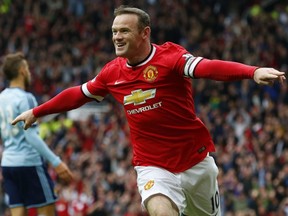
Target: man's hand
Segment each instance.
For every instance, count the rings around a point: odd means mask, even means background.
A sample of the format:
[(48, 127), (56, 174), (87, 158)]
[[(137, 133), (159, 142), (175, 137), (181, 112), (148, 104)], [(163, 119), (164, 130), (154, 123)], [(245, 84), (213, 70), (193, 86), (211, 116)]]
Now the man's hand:
[(14, 125), (19, 122), (22, 121), (24, 121), (24, 128), (25, 130), (29, 128), (35, 121), (36, 123), (37, 118), (34, 115), (32, 109), (28, 110), (22, 113), (15, 118), (11, 123), (13, 125)]
[(67, 183), (70, 183), (72, 181), (73, 177), (73, 175), (71, 171), (68, 167), (64, 162), (61, 162), (58, 166), (54, 168), (56, 172), (60, 179), (61, 179)]
[(270, 85), (271, 85), (276, 81), (278, 80), (281, 84), (284, 84), (285, 79), (286, 81), (285, 72), (281, 72), (275, 69), (271, 68), (259, 68), (255, 70), (253, 79), (254, 79), (255, 82), (259, 84)]

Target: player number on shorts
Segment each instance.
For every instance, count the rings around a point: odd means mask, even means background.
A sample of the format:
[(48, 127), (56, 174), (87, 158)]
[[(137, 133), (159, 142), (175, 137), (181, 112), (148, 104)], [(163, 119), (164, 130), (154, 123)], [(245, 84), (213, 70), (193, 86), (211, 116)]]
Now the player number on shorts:
[(213, 213), (218, 209), (220, 201), (219, 194), (219, 193), (220, 192), (216, 191), (215, 195), (211, 197), (212, 212)]

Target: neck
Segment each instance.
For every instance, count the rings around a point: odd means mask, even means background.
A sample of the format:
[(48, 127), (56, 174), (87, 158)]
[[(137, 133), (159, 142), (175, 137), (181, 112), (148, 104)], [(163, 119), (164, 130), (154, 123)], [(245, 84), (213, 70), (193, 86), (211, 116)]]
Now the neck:
[(10, 81), (10, 83), (9, 87), (14, 88), (20, 88), (24, 90), (26, 89), (25, 86), (24, 82), (20, 82), (19, 80), (14, 80)]
[(141, 63), (146, 60), (151, 53), (152, 51), (152, 44), (151, 43), (147, 44), (147, 45), (144, 50), (141, 54), (141, 56), (136, 57), (132, 59), (127, 59), (127, 63), (132, 66), (137, 65)]

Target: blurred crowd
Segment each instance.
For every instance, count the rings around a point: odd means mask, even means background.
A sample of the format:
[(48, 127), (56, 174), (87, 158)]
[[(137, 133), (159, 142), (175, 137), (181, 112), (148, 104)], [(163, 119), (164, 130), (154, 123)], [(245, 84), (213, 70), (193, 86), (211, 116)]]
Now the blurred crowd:
[[(111, 28), (114, 8), (122, 4), (132, 4), (145, 10), (150, 14), (152, 23), (152, 41), (160, 44), (166, 41), (172, 41), (182, 45), (195, 56), (202, 56), (206, 58), (230, 60), (253, 65), (273, 67), (288, 72), (288, 5), (286, 1), (247, 0), (237, 1), (213, 0), (141, 0), (135, 1), (107, 0), (4, 0), (0, 2), (0, 58), (11, 52), (22, 51), (27, 57), (34, 82), (30, 90), (41, 104), (69, 86), (78, 85), (94, 77), (105, 63), (115, 57), (113, 45), (111, 41)], [(260, 86), (249, 80), (227, 83), (199, 79), (193, 81), (195, 107), (198, 115), (206, 124), (212, 135), (217, 151), (212, 154), (219, 167), (219, 183), (221, 196), (222, 216), (288, 216), (288, 95), (287, 82), (283, 87), (276, 83), (272, 86)], [(141, 207), (141, 200), (137, 190), (135, 173), (131, 164), (131, 145), (129, 139), (129, 131), (123, 110), (111, 97), (107, 97), (103, 103), (107, 104), (107, 110), (100, 115), (92, 114), (86, 119), (73, 120), (67, 117), (67, 113), (62, 113), (51, 120), (41, 122), (41, 134), (48, 144), (69, 166), (75, 174), (75, 181), (68, 185), (59, 181), (51, 168), (51, 174), (55, 180), (58, 195), (57, 210), (59, 216), (147, 216)], [(0, 215), (4, 215), (6, 209), (4, 192), (0, 189)], [(0, 74), (0, 90), (4, 89), (7, 83)]]

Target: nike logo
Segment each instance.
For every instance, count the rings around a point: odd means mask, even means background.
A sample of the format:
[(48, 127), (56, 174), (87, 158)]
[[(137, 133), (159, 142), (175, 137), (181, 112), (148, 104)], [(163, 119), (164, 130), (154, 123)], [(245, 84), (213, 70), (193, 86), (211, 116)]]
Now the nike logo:
[(114, 85), (115, 83), (115, 85), (125, 82), (125, 80), (120, 80), (118, 81), (119, 80), (115, 81)]

